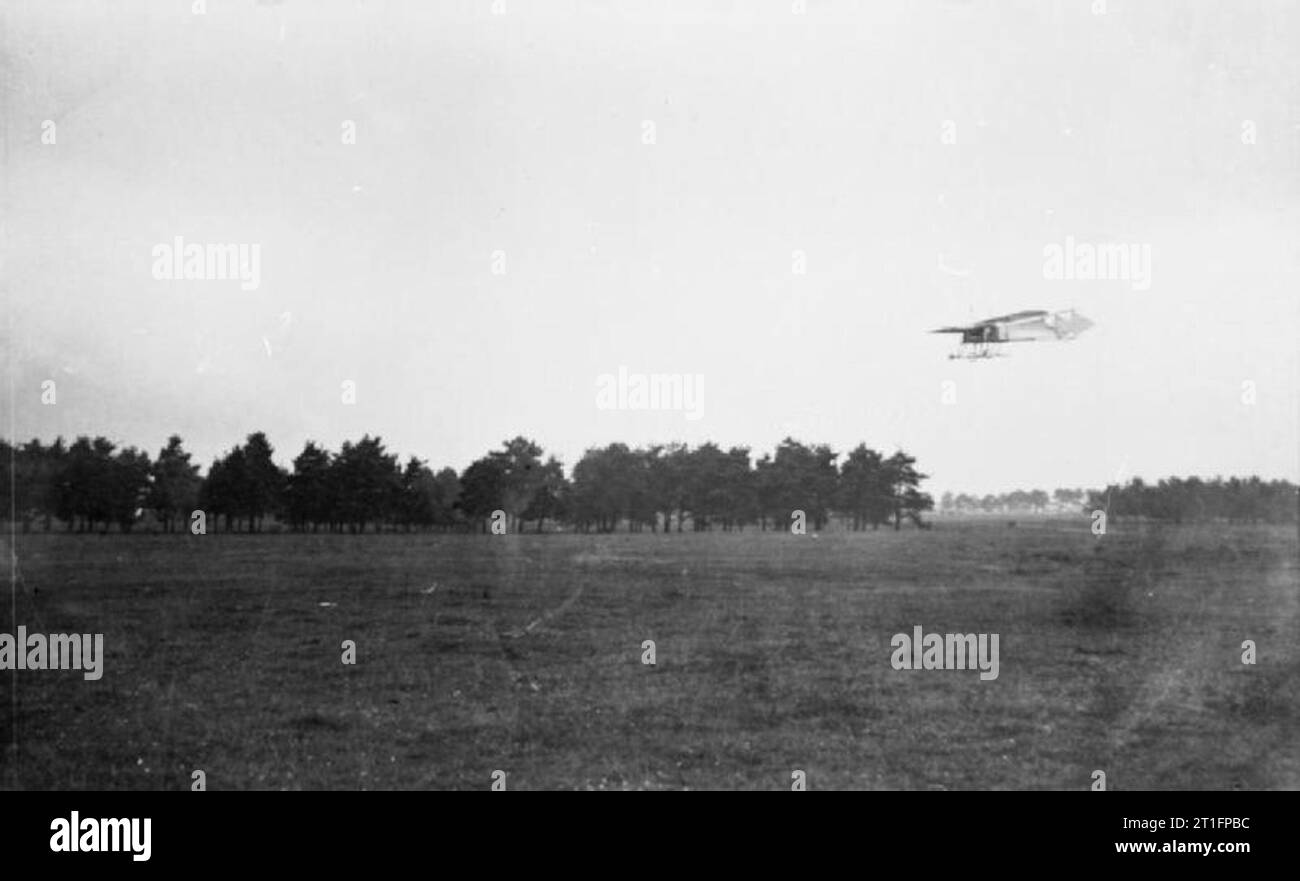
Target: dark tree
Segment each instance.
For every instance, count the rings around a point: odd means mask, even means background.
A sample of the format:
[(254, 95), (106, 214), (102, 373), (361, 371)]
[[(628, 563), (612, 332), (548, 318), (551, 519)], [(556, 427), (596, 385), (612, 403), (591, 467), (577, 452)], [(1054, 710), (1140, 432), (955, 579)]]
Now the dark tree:
[(191, 455), (183, 450), (181, 437), (172, 435), (154, 463), (151, 474), (152, 481), (147, 505), (154, 510), (165, 532), (171, 532), (176, 521), (183, 522), (197, 506), (201, 480), (198, 475), (199, 467), (190, 463)]

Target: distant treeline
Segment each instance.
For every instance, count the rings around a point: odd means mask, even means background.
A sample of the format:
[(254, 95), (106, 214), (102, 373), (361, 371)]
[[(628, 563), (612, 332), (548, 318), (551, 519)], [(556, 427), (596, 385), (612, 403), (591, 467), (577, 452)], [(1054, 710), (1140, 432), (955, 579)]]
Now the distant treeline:
[(345, 442), (337, 453), (309, 441), (287, 469), (276, 464), (266, 434), (257, 432), (214, 461), (204, 477), (177, 435), (153, 458), (132, 446), (120, 449), (104, 438), (79, 437), (68, 446), (61, 437), (46, 446), (36, 439), (16, 447), (0, 440), (0, 459), (12, 477), (0, 486), (0, 517), (9, 518), (11, 509), (25, 531), (40, 522), (49, 531), (57, 520), (69, 531), (130, 530), (149, 515), (163, 531), (188, 531), (194, 511), (202, 511), (207, 529), (257, 532), (267, 519), (296, 531), (487, 530), (490, 521), (504, 522), (510, 533), (560, 524), (585, 532), (736, 529), (748, 526), (789, 530), (798, 510), (807, 529), (822, 530), (834, 515), (855, 530), (922, 521), (919, 514), (934, 507), (932, 498), (918, 488), (926, 476), (915, 469), (915, 459), (901, 451), (888, 456), (860, 444), (843, 459), (829, 447), (785, 439), (774, 451), (753, 462), (749, 448), (675, 444), (635, 448), (619, 443), (587, 451), (568, 476), (560, 462), (532, 441), (519, 436), (470, 464), (461, 474), (448, 467), (435, 471), (414, 455), (403, 466), (377, 436)]
[(1103, 490), (1057, 489), (1050, 495), (1044, 490), (1017, 491), (998, 495), (977, 496), (945, 493), (940, 502), (940, 510), (949, 513), (1089, 513), (1096, 510), (1106, 511), (1108, 518), (1134, 517), (1175, 522), (1205, 521), (1295, 523), (1300, 512), (1300, 495), (1295, 484), (1281, 480), (1266, 482), (1257, 477), (1203, 480), (1194, 476), (1188, 479), (1168, 478), (1150, 486), (1137, 477), (1123, 485), (1110, 485)]
[(1296, 485), (1284, 480), (1263, 481), (1257, 475), (1246, 479), (1234, 477), (1227, 480), (1217, 477), (1212, 480), (1169, 478), (1150, 486), (1137, 477), (1122, 486), (1112, 484), (1103, 490), (1089, 492), (1086, 510), (1105, 510), (1110, 521), (1124, 516), (1181, 522), (1222, 520), (1232, 523), (1295, 523), (1300, 512), (1300, 498)]
[(1050, 495), (1042, 489), (1030, 490), (1018, 490), (997, 495), (987, 494), (981, 497), (963, 493), (955, 495), (949, 491), (943, 495), (939, 506), (941, 511), (956, 513), (1000, 513), (1021, 512), (1044, 513), (1069, 511), (1076, 514), (1087, 497), (1085, 489), (1057, 489)]

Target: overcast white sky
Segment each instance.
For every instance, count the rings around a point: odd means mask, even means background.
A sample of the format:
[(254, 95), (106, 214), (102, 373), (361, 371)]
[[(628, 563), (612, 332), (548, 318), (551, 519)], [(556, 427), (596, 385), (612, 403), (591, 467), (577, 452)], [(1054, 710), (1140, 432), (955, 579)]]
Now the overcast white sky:
[[(204, 464), (253, 430), (266, 430), (286, 464), (309, 437), (328, 444), (376, 432), (396, 451), (459, 468), (509, 436), (527, 434), (571, 465), (588, 445), (714, 440), (768, 450), (787, 434), (846, 450), (858, 442), (915, 453), (935, 492), (1106, 484), (1118, 476), (1174, 474), (1300, 476), (1300, 262), (1299, 17), (1283, 2), (1109, 2), (1102, 16), (1087, 2), (808, 2), (805, 15), (791, 2), (583, 2), (456, 2), (207, 2), (204, 16), (184, 2), (59, 2), (3, 4), (4, 238), (4, 435), (21, 439), (98, 433), (154, 452), (176, 431)], [(1075, 342), (1025, 344), (1000, 361), (949, 362), (952, 340), (925, 331), (1009, 311), (1075, 307), (1097, 325)], [(596, 409), (597, 378), (622, 366), (633, 372), (704, 375), (703, 415)], [(154, 280), (151, 250), (173, 240), (260, 244), (262, 282)], [(1150, 245), (1152, 282), (1045, 280), (1042, 248), (1066, 240)], [(41, 405), (44, 380), (57, 381), (57, 404)], [(356, 381), (356, 405), (342, 403), (342, 381)], [(806, 275), (792, 272), (793, 251), (806, 253)], [(493, 274), (493, 251), (505, 252), (505, 275)]]

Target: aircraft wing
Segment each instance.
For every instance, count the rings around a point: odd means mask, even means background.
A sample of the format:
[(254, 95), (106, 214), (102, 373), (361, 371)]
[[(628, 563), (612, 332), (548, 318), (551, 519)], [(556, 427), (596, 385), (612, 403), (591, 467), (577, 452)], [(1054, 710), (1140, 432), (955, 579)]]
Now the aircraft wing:
[(1043, 310), (1026, 310), (1015, 313), (991, 318), (978, 322), (978, 325), (1003, 324), (1028, 322), (1045, 319), (1049, 314)]
[(1042, 310), (1027, 310), (984, 320), (967, 326), (952, 326), (935, 329), (932, 333), (962, 333), (962, 344), (994, 344), (1043, 340), (1070, 339), (1092, 326), (1092, 322), (1071, 310), (1053, 313)]
[(1013, 324), (1030, 324), (1042, 322), (1048, 315), (1047, 311), (1037, 310), (1027, 310), (1006, 315), (989, 318), (964, 326), (953, 326), (936, 329), (931, 333), (962, 333), (975, 332), (982, 328), (996, 326), (1003, 326)]

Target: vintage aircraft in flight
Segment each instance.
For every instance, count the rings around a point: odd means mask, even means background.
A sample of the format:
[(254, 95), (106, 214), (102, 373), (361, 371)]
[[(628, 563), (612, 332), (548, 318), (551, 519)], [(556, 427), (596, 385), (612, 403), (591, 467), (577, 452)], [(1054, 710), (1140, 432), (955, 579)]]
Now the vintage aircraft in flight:
[(973, 359), (988, 358), (1003, 354), (996, 347), (1004, 343), (1046, 340), (1069, 340), (1093, 326), (1093, 322), (1072, 310), (1051, 313), (1040, 310), (1030, 310), (987, 319), (967, 326), (937, 328), (933, 333), (958, 333), (962, 335), (957, 351), (949, 356), (950, 359)]

